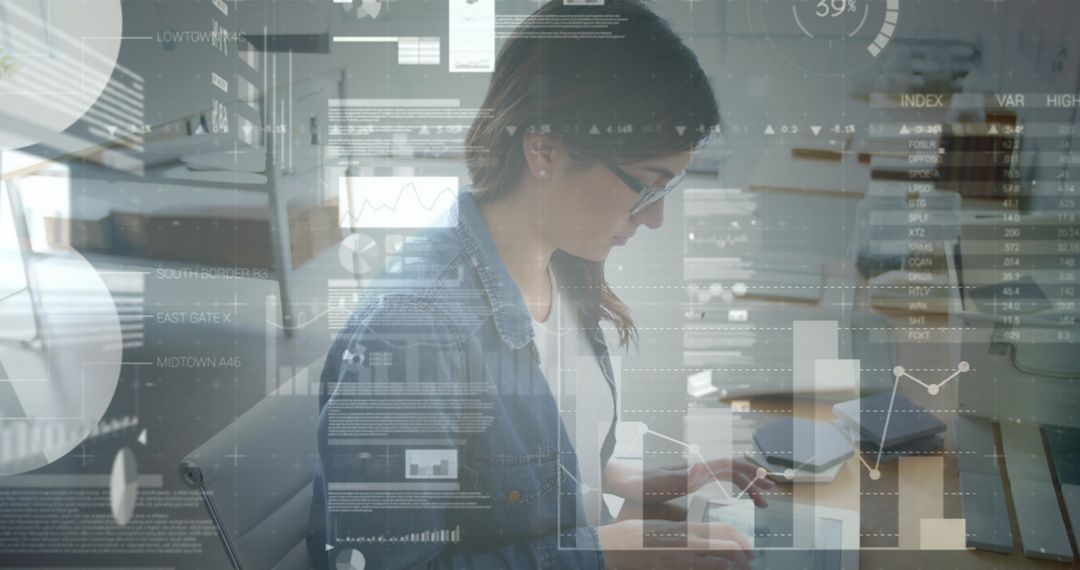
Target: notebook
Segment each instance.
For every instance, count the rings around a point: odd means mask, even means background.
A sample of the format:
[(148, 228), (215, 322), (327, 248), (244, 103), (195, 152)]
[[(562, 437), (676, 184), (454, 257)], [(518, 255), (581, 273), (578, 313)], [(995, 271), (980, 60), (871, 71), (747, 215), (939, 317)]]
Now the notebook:
[(890, 413), (890, 400), (893, 396), (892, 391), (860, 399), (844, 402), (834, 405), (833, 410), (838, 417), (852, 427), (856, 427), (862, 436), (880, 448), (890, 448), (900, 444), (942, 432), (947, 428), (943, 422), (900, 394), (896, 394), (893, 400)]
[(761, 454), (768, 462), (785, 467), (820, 473), (841, 463), (853, 455), (853, 449), (842, 433), (830, 424), (799, 418), (784, 418), (758, 428), (754, 433), (754, 441)]

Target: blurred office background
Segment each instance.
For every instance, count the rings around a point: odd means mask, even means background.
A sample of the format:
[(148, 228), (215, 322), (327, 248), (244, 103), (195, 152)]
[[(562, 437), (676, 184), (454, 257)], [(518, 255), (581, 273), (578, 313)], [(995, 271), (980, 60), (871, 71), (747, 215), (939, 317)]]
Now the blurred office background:
[[(418, 0), (368, 1), (93, 0), (83, 9), (122, 17), (120, 24), (64, 22), (50, 1), (0, 1), (0, 98), (3, 193), (3, 253), (12, 270), (2, 292), (10, 314), (24, 316), (93, 298), (105, 304), (85, 309), (67, 341), (120, 359), (112, 397), (98, 411), (49, 435), (1, 423), (0, 488), (11, 492), (12, 509), (0, 509), (0, 536), (17, 529), (22, 542), (0, 538), (0, 558), (19, 564), (138, 565), (157, 561), (178, 567), (221, 567), (226, 562), (201, 500), (177, 476), (178, 462), (268, 398), (316, 398), (324, 355), (364, 287), (358, 281), (407, 264), (410, 229), (349, 223), (351, 193), (341, 191), (344, 177), (453, 177), (467, 185), (459, 144), (488, 87), (485, 58), (462, 60), (451, 16), (457, 3)], [(1053, 215), (1075, 208), (1076, 97), (1080, 95), (1080, 7), (1069, 1), (832, 2), (836, 21), (797, 22), (789, 6), (808, 17), (820, 8), (813, 2), (658, 1), (655, 8), (686, 38), (712, 79), (727, 124), (698, 155), (682, 188), (666, 199), (664, 228), (640, 234), (607, 261), (608, 277), (634, 312), (641, 343), (618, 357), (621, 418), (684, 439), (687, 409), (726, 406), (780, 410), (794, 406), (792, 321), (836, 321), (839, 358), (861, 359), (863, 374), (853, 393), (892, 388), (894, 366), (948, 371), (962, 358), (965, 324), (954, 315), (956, 267), (943, 260), (966, 224)], [(926, 278), (955, 287), (912, 310), (904, 261), (912, 226), (932, 233)], [(7, 327), (6, 369), (26, 351), (67, 351), (57, 326), (31, 318), (30, 324)], [(52, 125), (26, 109), (99, 76), (101, 94), (83, 103), (55, 98), (58, 115), (84, 105), (68, 124)], [(501, 1), (494, 5), (493, 46), (537, 3)], [(284, 473), (311, 467), (313, 447), (257, 465)], [(916, 182), (933, 186), (929, 222), (908, 219), (907, 199), (924, 194)], [(1047, 286), (1048, 313), (1076, 311), (1074, 290)], [(962, 394), (953, 392), (946, 405), (916, 389), (908, 395), (926, 408), (961, 409)], [(81, 69), (64, 27), (97, 47)], [(139, 490), (129, 509), (113, 505), (119, 462), (122, 484)], [(62, 457), (44, 459), (34, 450), (52, 437), (72, 443)], [(253, 459), (238, 444), (213, 462), (221, 470)], [(92, 538), (117, 547), (90, 555), (80, 533), (94, 527)], [(32, 75), (51, 49), (71, 59)], [(19, 366), (46, 377), (53, 356)], [(914, 175), (910, 155), (941, 155)], [(964, 157), (988, 154), (1010, 157), (988, 164)], [(944, 508), (959, 517), (959, 499), (949, 497)], [(1076, 217), (1057, 219), (1055, 228), (1077, 227)], [(937, 327), (929, 337), (909, 334), (911, 329)], [(1076, 418), (1028, 418), (1074, 424)], [(870, 545), (897, 546), (898, 536)]]

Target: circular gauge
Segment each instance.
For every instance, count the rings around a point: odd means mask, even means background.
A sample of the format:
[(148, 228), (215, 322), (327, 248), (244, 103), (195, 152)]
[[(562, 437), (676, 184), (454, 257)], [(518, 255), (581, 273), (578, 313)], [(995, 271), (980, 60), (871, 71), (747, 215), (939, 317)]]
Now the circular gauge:
[(881, 55), (892, 39), (899, 21), (899, 0), (761, 0), (747, 2), (748, 23), (752, 31), (764, 35), (772, 49), (788, 63), (806, 72), (817, 75), (843, 75), (857, 71), (869, 65)]
[(369, 273), (380, 267), (380, 254), (378, 242), (366, 234), (358, 233), (348, 236), (339, 247), (339, 261), (346, 270), (355, 275), (360, 275)]

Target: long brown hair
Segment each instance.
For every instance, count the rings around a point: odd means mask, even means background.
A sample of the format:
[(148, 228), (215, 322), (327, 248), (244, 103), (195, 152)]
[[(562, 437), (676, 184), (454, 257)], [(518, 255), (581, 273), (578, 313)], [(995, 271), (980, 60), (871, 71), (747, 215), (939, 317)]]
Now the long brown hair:
[[(697, 148), (721, 126), (719, 112), (711, 86), (695, 55), (661, 18), (639, 0), (608, 0), (604, 6), (571, 6), (555, 0), (540, 8), (515, 29), (500, 50), (484, 103), (467, 136), (465, 155), (477, 199), (491, 201), (516, 187), (527, 167), (520, 137), (529, 132), (548, 133), (558, 138), (575, 160), (585, 166), (597, 160), (629, 162), (671, 155)], [(636, 338), (636, 328), (628, 309), (605, 280), (603, 262), (593, 262), (558, 250), (550, 260), (561, 287), (576, 298), (584, 327), (604, 319), (616, 326), (623, 347)], [(567, 36), (552, 31), (568, 29), (564, 24), (584, 15), (579, 21), (602, 26), (603, 30), (584, 28), (579, 36)]]

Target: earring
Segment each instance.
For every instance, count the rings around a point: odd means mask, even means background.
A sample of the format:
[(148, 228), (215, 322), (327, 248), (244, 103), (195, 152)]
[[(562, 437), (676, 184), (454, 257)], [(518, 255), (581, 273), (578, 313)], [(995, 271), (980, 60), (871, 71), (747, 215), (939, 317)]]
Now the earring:
[(542, 179), (547, 177), (547, 173), (545, 169), (540, 169), (537, 174), (539, 178), (543, 178)]

